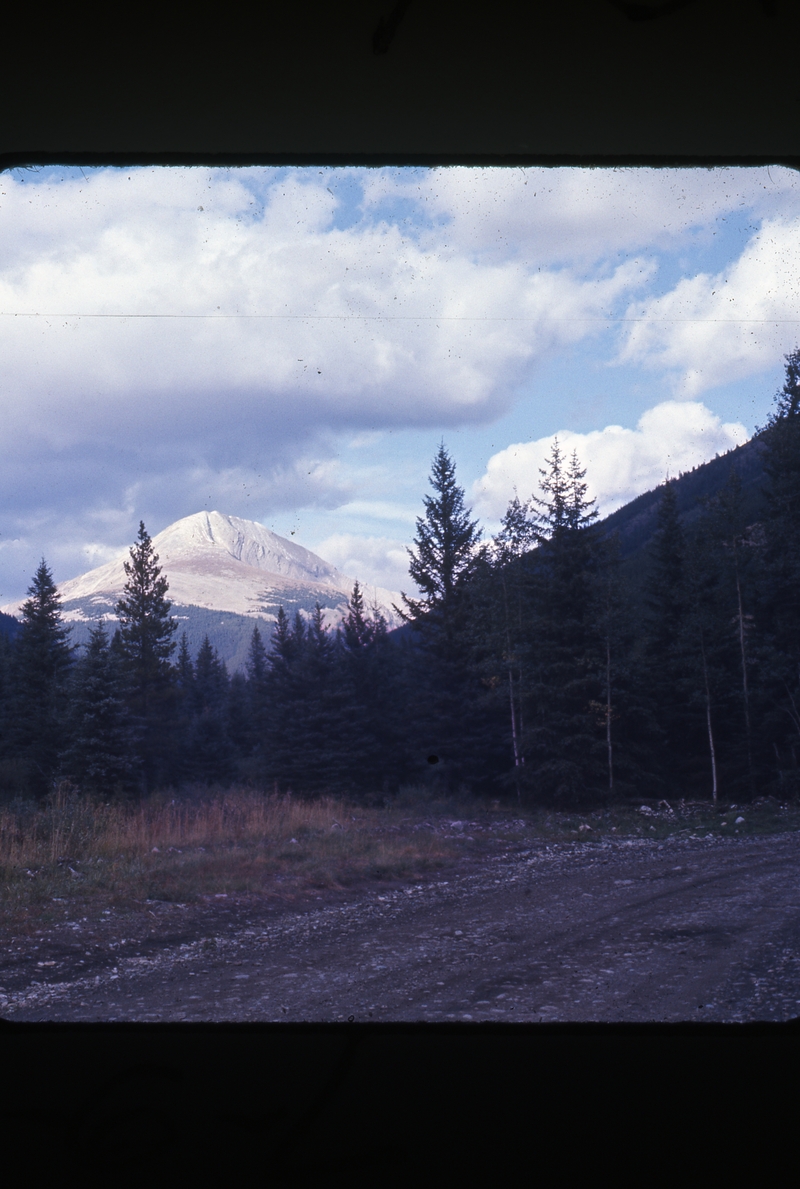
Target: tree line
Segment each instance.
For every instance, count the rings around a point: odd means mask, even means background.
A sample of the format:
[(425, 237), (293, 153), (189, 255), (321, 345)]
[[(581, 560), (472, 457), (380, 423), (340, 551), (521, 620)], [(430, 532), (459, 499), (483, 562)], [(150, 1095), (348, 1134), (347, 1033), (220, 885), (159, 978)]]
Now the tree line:
[(230, 675), (207, 637), (194, 657), (170, 612), (168, 585), (143, 522), (131, 552), (113, 634), (99, 621), (82, 651), (71, 648), (52, 574), (43, 560), (32, 581), (15, 637), (0, 637), (0, 771), (4, 792), (41, 797), (62, 779), (95, 796), (136, 795), (179, 785), (244, 783), (269, 790), (380, 796), (408, 783), (423, 783), (562, 806), (586, 805), (617, 797), (703, 796), (741, 801), (770, 792), (785, 798), (800, 791), (800, 350), (787, 357), (785, 384), (762, 431), (764, 513), (755, 524), (745, 513), (740, 480), (735, 471), (687, 532), (678, 516), (674, 480), (662, 487), (656, 533), (647, 549), (623, 561), (617, 538), (603, 529), (577, 455), (565, 458), (556, 439), (540, 476), (538, 493), (522, 502), (515, 493), (495, 538), (483, 541), (444, 443), (437, 453), (409, 557), (409, 572), (420, 593), (402, 598), (403, 629), (392, 632), (355, 583), (342, 624), (330, 629), (319, 606), (309, 618), (279, 611), (270, 639), (254, 626), (245, 672)]

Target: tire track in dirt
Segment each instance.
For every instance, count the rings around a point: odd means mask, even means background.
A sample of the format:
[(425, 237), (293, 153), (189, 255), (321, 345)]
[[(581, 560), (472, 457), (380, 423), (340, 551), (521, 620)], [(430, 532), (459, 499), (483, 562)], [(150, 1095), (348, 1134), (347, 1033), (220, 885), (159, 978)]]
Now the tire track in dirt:
[[(72, 922), (37, 942), (37, 951), (21, 943), (0, 967), (0, 1010), (8, 1020), (392, 1020), (643, 1021), (785, 1019), (800, 1015), (800, 834), (764, 838), (643, 840), (539, 845), (482, 859), (429, 880), (402, 887), (374, 887), (285, 908), (234, 902), (225, 913), (188, 908), (183, 932), (175, 925), (173, 909), (166, 933), (136, 936), (129, 921), (126, 935), (90, 952), (81, 937), (93, 923)], [(78, 952), (94, 954), (91, 970), (80, 970)]]

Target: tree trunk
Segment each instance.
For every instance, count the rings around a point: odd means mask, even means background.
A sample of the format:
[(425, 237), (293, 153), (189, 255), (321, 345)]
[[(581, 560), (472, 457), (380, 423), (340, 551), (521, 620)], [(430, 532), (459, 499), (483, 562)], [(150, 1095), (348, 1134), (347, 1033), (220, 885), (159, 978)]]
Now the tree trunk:
[(716, 756), (711, 716), (711, 703), (707, 664), (704, 644), (701, 637), (701, 650), (705, 689), (706, 713), (707, 726), (712, 772), (712, 794), (714, 805), (718, 802), (718, 788)]
[(611, 700), (611, 657), (610, 638), (607, 636), (606, 645), (607, 659), (606, 672), (606, 692), (607, 696), (606, 715), (606, 735), (608, 762), (609, 786), (609, 791), (613, 791), (613, 754), (611, 728), (612, 707)]
[(519, 768), (521, 766), (514, 697), (512, 670), (510, 666), (508, 671), (509, 677), (510, 711), (511, 715), (512, 738), (515, 764), (515, 780), (518, 803), (521, 803), (521, 795), (519, 773)]
[(748, 773), (751, 796), (753, 791), (752, 741), (747, 672), (746, 654), (741, 587), (735, 538), (734, 538), (733, 549), (738, 607), (739, 637), (742, 673), (742, 682), (746, 735), (746, 742)]

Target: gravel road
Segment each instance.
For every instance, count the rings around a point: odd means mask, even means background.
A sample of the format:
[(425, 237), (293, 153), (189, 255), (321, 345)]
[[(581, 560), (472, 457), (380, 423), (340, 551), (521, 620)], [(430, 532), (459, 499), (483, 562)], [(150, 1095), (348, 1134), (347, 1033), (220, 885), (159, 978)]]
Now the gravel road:
[(5, 938), (0, 959), (0, 1014), (9, 1020), (108, 1021), (369, 1021), (722, 1021), (785, 1020), (800, 1015), (800, 833), (753, 838), (700, 838), (526, 845), (483, 856), (416, 884), (368, 885), (342, 892), (310, 895), (291, 903), (220, 897), (200, 905), (148, 905), (145, 910), (63, 922), (26, 938)]

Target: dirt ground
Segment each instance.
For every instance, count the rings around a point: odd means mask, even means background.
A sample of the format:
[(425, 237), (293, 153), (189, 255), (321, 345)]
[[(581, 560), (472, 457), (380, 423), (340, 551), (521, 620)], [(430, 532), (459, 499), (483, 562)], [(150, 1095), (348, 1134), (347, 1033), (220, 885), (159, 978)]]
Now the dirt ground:
[(411, 884), (370, 882), (341, 891), (310, 892), (287, 899), (219, 896), (191, 905), (152, 903), (136, 911), (106, 911), (97, 919), (70, 919), (0, 941), (0, 1014), (7, 1020), (44, 1021), (579, 1021), (786, 1020), (800, 1015), (800, 832), (765, 837), (632, 839), (510, 845), (458, 861), (458, 865)]

